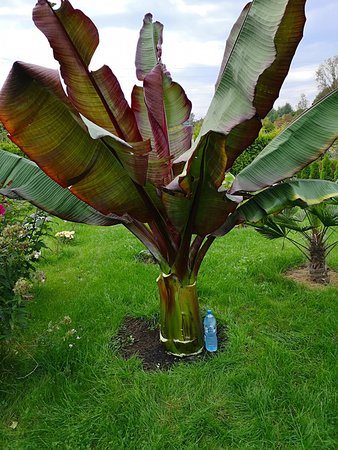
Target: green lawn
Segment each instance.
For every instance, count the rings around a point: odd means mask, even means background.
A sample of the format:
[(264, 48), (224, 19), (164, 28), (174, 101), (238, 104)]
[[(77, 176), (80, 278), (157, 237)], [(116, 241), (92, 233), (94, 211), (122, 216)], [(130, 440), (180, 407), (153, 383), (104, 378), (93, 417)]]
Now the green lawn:
[[(45, 252), (46, 260), (40, 264), (47, 277), (46, 283), (36, 287), (35, 300), (29, 305), (30, 319), (28, 328), (6, 348), (0, 346), (0, 450), (79, 449), (176, 450), (261, 449), (336, 449), (338, 444), (336, 392), (337, 386), (337, 288), (310, 289), (283, 277), (282, 272), (303, 262), (302, 255), (288, 244), (282, 251), (282, 242), (266, 240), (251, 229), (237, 229), (215, 243), (203, 263), (198, 281), (201, 309), (211, 307), (217, 317), (227, 326), (228, 341), (224, 350), (213, 357), (190, 364), (181, 363), (168, 371), (145, 372), (137, 357), (125, 361), (110, 349), (110, 341), (126, 315), (151, 316), (159, 311), (156, 281), (158, 267), (137, 262), (133, 256), (143, 247), (121, 227), (103, 228), (75, 225), (75, 241)], [(338, 268), (338, 254), (337, 249), (328, 260), (331, 266)], [(61, 222), (58, 229), (69, 229), (70, 224)], [(68, 315), (72, 322), (59, 324)]]

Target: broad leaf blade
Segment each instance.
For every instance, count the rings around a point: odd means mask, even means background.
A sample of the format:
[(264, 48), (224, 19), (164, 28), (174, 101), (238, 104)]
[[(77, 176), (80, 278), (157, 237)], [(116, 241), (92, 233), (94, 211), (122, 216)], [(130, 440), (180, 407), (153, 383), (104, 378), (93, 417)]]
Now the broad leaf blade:
[(138, 80), (143, 81), (145, 77), (155, 66), (161, 59), (163, 37), (162, 39), (163, 25), (157, 21), (153, 23), (152, 20), (152, 14), (149, 13), (144, 16), (143, 23), (138, 41), (135, 61), (136, 69), (136, 73)]
[(252, 192), (270, 185), (293, 175), (310, 162), (316, 159), (327, 150), (338, 136), (338, 89), (337, 89), (304, 113), (287, 128), (269, 143), (254, 161), (239, 173), (231, 189), (232, 193), (239, 191), (247, 191)]
[[(276, 2), (267, 2), (260, 0), (255, 0), (251, 5), (247, 5), (236, 25), (232, 30), (213, 99), (203, 124), (199, 137), (192, 148), (175, 161), (176, 166), (186, 162), (183, 173), (168, 188), (180, 190), (193, 197), (197, 194), (200, 199), (207, 198), (204, 214), (205, 218), (214, 216), (214, 208), (219, 200), (219, 190), (225, 174), (237, 156), (256, 138), (261, 127), (261, 118), (268, 112), (277, 97), (297, 46), (301, 38), (305, 20), (304, 13), (305, 0), (283, 0)], [(204, 177), (203, 165), (199, 165), (201, 172), (197, 170), (199, 160), (204, 152), (209, 161), (208, 176)], [(266, 92), (268, 100), (261, 95)], [(225, 213), (222, 218), (227, 219)]]
[(64, 187), (69, 187), (76, 196), (104, 214), (114, 213), (121, 216), (127, 213), (141, 221), (147, 222), (150, 217), (147, 209), (137, 189), (121, 163), (102, 141), (91, 138), (79, 116), (58, 96), (53, 94), (55, 84), (57, 84), (58, 76), (56, 71), (47, 70), (47, 76), (44, 68), (37, 66), (15, 63), (11, 72), (0, 94), (0, 117), (10, 134), (11, 139), (54, 180)]
[(330, 204), (326, 202), (321, 204), (310, 207), (309, 210), (310, 213), (318, 218), (324, 226), (329, 227), (338, 226), (338, 205)]
[(244, 23), (247, 15), (250, 9), (251, 3), (250, 1), (243, 9), (239, 17), (233, 26), (226, 42), (226, 45), (222, 62), (218, 76), (215, 86), (216, 91), (217, 90), (222, 80), (226, 66), (231, 55), (236, 42), (238, 38)]
[[(188, 222), (192, 233), (204, 236), (212, 232), (219, 227), (226, 219), (230, 212), (235, 210), (237, 203), (226, 197), (224, 189), (220, 189), (224, 176), (223, 169), (226, 164), (226, 154), (224, 150), (224, 136), (220, 133), (210, 133), (202, 137), (192, 159), (189, 160), (187, 172), (176, 178), (167, 188), (170, 193), (171, 197), (165, 197), (163, 200), (167, 209), (168, 215), (172, 220), (174, 224), (188, 216)], [(175, 197), (177, 197), (176, 201), (184, 205), (185, 212), (179, 212), (179, 208), (175, 203)], [(182, 192), (188, 200), (185, 205), (182, 199)], [(182, 229), (185, 222), (181, 222)]]
[(254, 225), (256, 230), (257, 231), (262, 235), (268, 239), (271, 240), (282, 238), (286, 237), (285, 229), (284, 229), (280, 227), (272, 221), (267, 220), (260, 224), (256, 224)]
[(254, 195), (249, 199), (240, 204), (233, 214), (230, 215), (222, 226), (212, 234), (218, 237), (226, 234), (236, 225), (245, 222), (255, 223), (263, 220), (268, 216), (279, 212), (286, 208), (297, 206), (304, 207), (315, 205), (330, 199), (338, 198), (338, 184), (333, 182), (322, 180), (292, 180), (268, 188)]
[(279, 93), (280, 88), (287, 73), (297, 46), (302, 36), (305, 21), (304, 10), (305, 0), (286, 0), (275, 2), (267, 2), (263, 0), (256, 0), (244, 8), (241, 16), (230, 35), (219, 77), (216, 86), (215, 94), (203, 123), (200, 136), (211, 130), (224, 133), (229, 135), (227, 145), (228, 164), (226, 170), (230, 167), (237, 156), (257, 137), (261, 124), (260, 120), (268, 113)]
[(134, 116), (124, 96), (118, 81), (110, 69), (106, 65), (94, 72), (90, 71), (88, 67), (99, 42), (98, 32), (91, 20), (80, 11), (73, 8), (68, 0), (63, 0), (59, 9), (54, 10), (50, 2), (46, 0), (39, 0), (33, 11), (33, 19), (36, 25), (46, 36), (53, 50), (55, 59), (60, 63), (62, 76), (67, 87), (67, 92), (76, 109), (93, 122), (128, 142), (137, 142), (141, 139)]
[(146, 181), (148, 165), (148, 156), (151, 149), (150, 141), (148, 140), (142, 141), (138, 143), (130, 144), (118, 138), (111, 133), (98, 126), (82, 116), (82, 118), (88, 129), (90, 136), (94, 139), (100, 139), (107, 147), (119, 160), (131, 178), (133, 180), (140, 185), (144, 185)]
[(23, 199), (28, 201), (51, 214), (69, 221), (98, 225), (114, 225), (120, 223), (128, 224), (130, 220), (126, 217), (120, 217), (113, 215), (104, 215), (94, 209), (74, 196), (67, 188), (63, 188), (49, 177), (34, 163), (26, 159), (21, 158), (16, 155), (0, 150), (0, 194), (17, 199)]
[(164, 185), (171, 181), (172, 177), (171, 171), (172, 167), (171, 161), (179, 156), (187, 150), (191, 146), (192, 127), (186, 123), (189, 118), (191, 110), (191, 103), (181, 86), (173, 81), (163, 65), (157, 64), (154, 69), (147, 74), (144, 80), (144, 88), (134, 87), (132, 95), (132, 108), (135, 114), (143, 139), (151, 138), (153, 151), (150, 155), (150, 160), (159, 163), (156, 167), (159, 171), (156, 179), (151, 172), (148, 179), (155, 182), (156, 185)]

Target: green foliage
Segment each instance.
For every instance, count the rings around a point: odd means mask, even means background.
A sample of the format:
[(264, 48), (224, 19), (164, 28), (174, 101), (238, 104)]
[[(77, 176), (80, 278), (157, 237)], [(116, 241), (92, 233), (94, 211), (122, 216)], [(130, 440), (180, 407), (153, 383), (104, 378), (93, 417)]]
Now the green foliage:
[(336, 181), (335, 174), (336, 168), (338, 163), (338, 159), (332, 159), (331, 162), (331, 166), (332, 180), (335, 181)]
[(337, 179), (336, 175), (337, 160), (331, 159), (329, 153), (326, 153), (324, 157), (321, 162), (317, 160), (310, 164), (304, 167), (297, 175), (298, 178), (307, 179), (319, 179), (330, 181), (336, 181)]
[(7, 136), (7, 132), (5, 128), (2, 123), (1, 121), (0, 124), (0, 142), (3, 142), (8, 140)]
[(255, 224), (251, 223), (259, 233), (271, 240), (281, 238), (285, 239), (292, 243), (295, 247), (305, 255), (309, 262), (310, 277), (314, 281), (320, 283), (328, 283), (329, 279), (326, 264), (326, 259), (329, 254), (337, 245), (338, 241), (332, 238), (336, 227), (338, 226), (338, 205), (337, 201), (333, 200), (332, 201), (310, 206), (303, 209), (298, 207), (288, 208), (277, 214), (272, 214)]
[(17, 155), (22, 157), (26, 157), (25, 155), (18, 146), (17, 146), (9, 139), (7, 135), (8, 133), (7, 131), (1, 122), (0, 123), (0, 149), (7, 151), (11, 153), (17, 154)]
[(234, 175), (236, 175), (253, 161), (266, 146), (278, 133), (278, 129), (273, 129), (272, 131), (267, 133), (263, 131), (259, 135), (254, 142), (254, 143), (249, 146), (235, 161), (230, 172)]
[(335, 181), (337, 182), (338, 180), (338, 163), (335, 164), (334, 180)]
[[(21, 202), (4, 199), (1, 204), (1, 210), (3, 214), (0, 217), (0, 339), (9, 337), (14, 330), (25, 325), (26, 320), (25, 308), (27, 301), (32, 298), (32, 285), (31, 281), (35, 278), (40, 278), (44, 276), (36, 271), (36, 262), (41, 256), (41, 250), (45, 245), (43, 240), (50, 230), (48, 223), (48, 217), (44, 212), (38, 211), (32, 214), (33, 208)], [(27, 212), (31, 213), (27, 216)]]
[(196, 139), (199, 134), (203, 123), (203, 119), (202, 118), (198, 120), (193, 122), (193, 140), (197, 140)]
[(334, 177), (332, 171), (332, 166), (330, 157), (328, 153), (327, 152), (322, 160), (321, 166), (320, 177), (320, 178), (324, 180), (334, 181)]
[(294, 111), (292, 107), (289, 103), (285, 103), (285, 105), (281, 106), (280, 105), (277, 109), (273, 108), (271, 109), (267, 116), (271, 121), (271, 122), (275, 122), (277, 120), (275, 119), (281, 118), (285, 115), (294, 113)]
[(13, 142), (9, 141), (2, 141), (4, 142), (0, 142), (0, 149), (17, 155), (21, 157), (26, 157), (25, 155), (18, 146), (16, 146)]
[(263, 129), (265, 133), (270, 133), (274, 131), (275, 130), (275, 126), (273, 122), (268, 118), (270, 117), (265, 117), (262, 122), (263, 126)]
[(318, 160), (314, 161), (310, 164), (310, 179), (320, 179), (320, 164)]
[(300, 172), (300, 178), (304, 179), (308, 179), (310, 178), (310, 174), (311, 168), (310, 170), (310, 165), (308, 165), (304, 167)]

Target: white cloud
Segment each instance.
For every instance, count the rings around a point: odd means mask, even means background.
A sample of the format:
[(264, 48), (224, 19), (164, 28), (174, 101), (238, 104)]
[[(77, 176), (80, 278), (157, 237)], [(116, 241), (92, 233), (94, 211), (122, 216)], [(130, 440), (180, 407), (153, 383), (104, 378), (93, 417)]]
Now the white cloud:
[(9, 16), (19, 17), (18, 16), (30, 17), (32, 9), (30, 5), (23, 5), (18, 4), (18, 5), (8, 6), (4, 6), (4, 5), (0, 6), (0, 17)]
[(164, 42), (163, 57), (164, 61), (168, 66), (169, 70), (176, 70), (184, 68), (188, 68), (195, 65), (207, 65), (209, 66), (220, 65), (222, 60), (224, 49), (224, 43), (217, 41), (212, 41), (206, 40), (202, 42), (196, 42), (196, 40), (188, 39), (183, 39), (179, 34), (167, 32), (166, 35), (166, 41)]
[(135, 0), (125, 0), (111, 1), (111, 2), (104, 0), (75, 0), (71, 2), (73, 7), (82, 10), (87, 16), (92, 17), (96, 16), (115, 15), (128, 12)]
[(197, 15), (201, 16), (205, 16), (208, 14), (217, 10), (217, 3), (213, 2), (209, 3), (195, 4), (189, 4), (187, 3), (183, 0), (169, 0), (169, 3), (180, 12), (183, 13), (188, 13)]
[(288, 82), (299, 82), (299, 83), (311, 80), (314, 80), (315, 76), (315, 72), (318, 66), (317, 64), (315, 65), (311, 65), (303, 66), (291, 69), (287, 77)]
[(15, 28), (15, 38), (8, 39), (8, 28), (7, 30), (0, 26), (0, 42), (6, 42), (6, 46), (2, 46), (0, 56), (0, 86), (4, 81), (13, 63), (17, 60), (50, 67), (57, 68), (57, 64), (52, 55), (52, 52), (47, 41), (43, 36), (39, 30), (33, 28), (29, 29)]

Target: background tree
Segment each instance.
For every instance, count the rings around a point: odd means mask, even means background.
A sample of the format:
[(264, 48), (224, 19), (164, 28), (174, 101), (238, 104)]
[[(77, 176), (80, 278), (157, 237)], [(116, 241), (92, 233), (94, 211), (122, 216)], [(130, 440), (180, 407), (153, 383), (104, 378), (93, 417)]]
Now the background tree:
[(297, 112), (301, 112), (305, 110), (309, 107), (309, 103), (307, 98), (305, 94), (303, 93), (302, 93), (299, 100), (297, 104)]
[[(335, 229), (338, 225), (338, 203), (334, 200), (328, 203), (324, 202), (319, 205), (308, 206), (304, 209), (297, 208), (288, 208), (276, 215), (271, 215), (265, 218), (260, 223), (252, 224), (257, 231), (267, 238), (272, 239), (282, 238), (287, 240), (302, 252), (308, 261), (309, 276), (311, 280), (317, 283), (325, 284), (329, 283), (329, 275), (327, 265), (327, 258), (331, 251), (336, 247), (338, 243), (337, 239), (332, 239)], [(298, 240), (300, 236), (303, 240)]]
[(316, 72), (316, 79), (319, 91), (324, 89), (328, 88), (332, 90), (336, 89), (338, 86), (338, 55), (329, 58), (322, 63), (319, 67)]
[(195, 120), (193, 122), (193, 140), (197, 140), (196, 139), (200, 132), (203, 122), (203, 118), (199, 118), (201, 119)]
[(295, 111), (293, 109), (290, 103), (289, 104), (288, 102), (283, 105), (276, 108), (278, 109), (273, 108), (271, 109), (267, 115), (267, 116), (273, 123), (279, 118), (281, 118), (286, 115), (293, 115)]
[(320, 178), (324, 180), (334, 181), (334, 177), (332, 171), (332, 166), (330, 157), (328, 153), (329, 152), (326, 152), (323, 158), (321, 163)]
[(233, 165), (231, 169), (231, 174), (236, 175), (253, 161), (257, 157), (273, 138), (277, 135), (280, 130), (274, 127), (272, 131), (268, 132), (263, 128), (256, 139), (236, 160)]
[(318, 68), (316, 72), (316, 79), (317, 85), (319, 92), (315, 98), (313, 102), (314, 103), (318, 102), (322, 98), (329, 93), (338, 87), (338, 55), (329, 58), (324, 61)]
[(304, 167), (300, 172), (300, 178), (303, 179), (310, 179), (310, 171), (311, 173), (310, 165), (308, 165)]
[(320, 179), (320, 164), (318, 160), (314, 161), (310, 164), (310, 179)]

